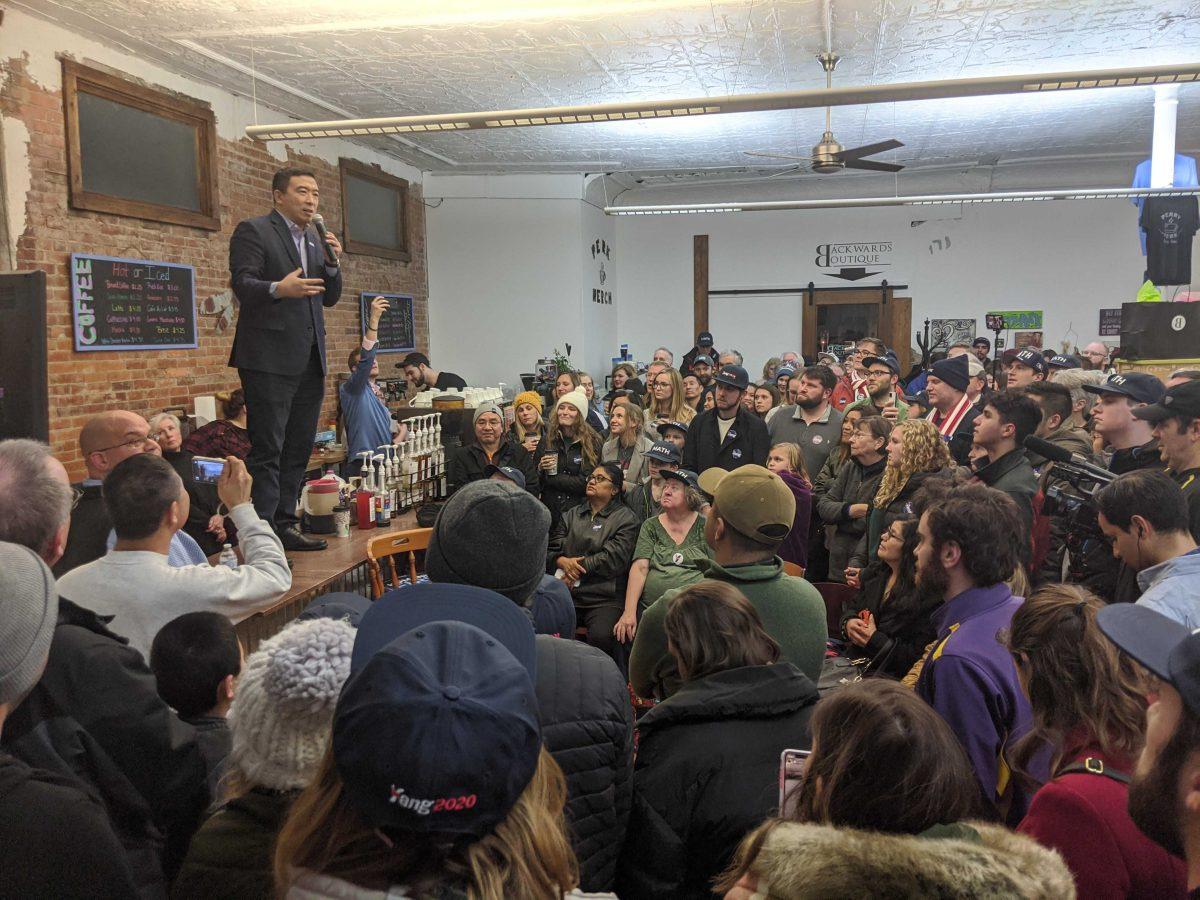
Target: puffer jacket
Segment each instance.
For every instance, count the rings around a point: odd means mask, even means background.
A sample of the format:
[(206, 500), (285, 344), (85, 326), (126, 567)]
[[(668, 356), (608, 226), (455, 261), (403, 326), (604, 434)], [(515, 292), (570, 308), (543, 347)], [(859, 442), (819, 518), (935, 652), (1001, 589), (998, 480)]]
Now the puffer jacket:
[[(584, 502), (587, 478), (591, 473), (584, 458), (582, 443), (578, 440), (567, 443), (560, 437), (558, 445), (550, 448), (545, 437), (534, 454), (534, 466), (539, 475), (542, 501), (551, 512), (551, 528), (559, 524), (565, 511)], [(558, 460), (557, 474), (551, 476), (541, 469), (542, 458), (550, 454), (557, 454)]]
[(840, 468), (835, 478), (817, 504), (817, 513), (826, 525), (827, 543), (829, 550), (829, 577), (831, 581), (844, 582), (844, 571), (859, 541), (866, 532), (868, 520), (866, 516), (856, 519), (849, 516), (849, 506), (860, 503), (872, 504), (886, 465), (885, 457), (867, 468), (851, 457)]
[(1027, 837), (995, 825), (973, 822), (936, 826), (918, 835), (882, 833), (810, 823), (780, 822), (771, 829), (749, 871), (763, 893), (775, 900), (823, 900), (840, 897), (879, 900), (886, 898), (923, 898), (927, 900), (955, 900), (959, 898), (1021, 898), (1025, 900), (1072, 900), (1076, 895), (1073, 878), (1059, 855)]
[(819, 696), (814, 683), (790, 662), (730, 669), (688, 682), (641, 718), (634, 784), (634, 805), (618, 870), (617, 893), (624, 900), (643, 898), (711, 898), (711, 879), (727, 866), (741, 838), (778, 806), (778, 766), (782, 749), (810, 747), (809, 719)]
[(615, 875), (617, 859), (625, 836), (632, 796), (633, 744), (632, 708), (626, 684), (613, 660), (603, 652), (576, 640), (540, 635), (536, 638), (537, 668), (536, 690), (544, 744), (565, 774), (568, 790), (566, 822), (580, 868), (580, 887), (586, 891), (611, 890)]
[(553, 573), (558, 556), (582, 557), (582, 565), (586, 573), (578, 584), (570, 590), (577, 607), (623, 605), (629, 570), (641, 523), (635, 513), (618, 497), (594, 516), (586, 503), (567, 510), (559, 523), (551, 528), (548, 550), (548, 570)]

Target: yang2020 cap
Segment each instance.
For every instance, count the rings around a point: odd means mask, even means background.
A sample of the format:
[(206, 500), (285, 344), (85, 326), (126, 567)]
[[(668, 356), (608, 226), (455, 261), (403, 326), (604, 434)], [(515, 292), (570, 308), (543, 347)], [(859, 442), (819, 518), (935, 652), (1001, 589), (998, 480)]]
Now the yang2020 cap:
[(749, 379), (748, 374), (743, 367), (735, 365), (722, 366), (713, 379), (718, 383), (744, 390), (749, 386)]

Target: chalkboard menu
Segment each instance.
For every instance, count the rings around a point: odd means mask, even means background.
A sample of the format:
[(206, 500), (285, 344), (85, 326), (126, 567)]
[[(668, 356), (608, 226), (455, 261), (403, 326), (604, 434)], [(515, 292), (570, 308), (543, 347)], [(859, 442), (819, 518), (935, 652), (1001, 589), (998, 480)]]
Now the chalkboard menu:
[(72, 253), (71, 266), (72, 310), (75, 350), (82, 351), (181, 349), (198, 347), (194, 295), (194, 268), (188, 265)]
[(408, 295), (380, 292), (363, 292), (359, 295), (363, 334), (369, 319), (370, 302), (377, 296), (383, 296), (391, 301), (390, 307), (381, 320), (378, 331), (378, 343), (377, 352), (408, 352), (416, 348), (413, 308), (413, 297)]
[(1099, 329), (1098, 333), (1100, 337), (1113, 336), (1119, 336), (1121, 332), (1122, 308), (1103, 308), (1099, 310)]

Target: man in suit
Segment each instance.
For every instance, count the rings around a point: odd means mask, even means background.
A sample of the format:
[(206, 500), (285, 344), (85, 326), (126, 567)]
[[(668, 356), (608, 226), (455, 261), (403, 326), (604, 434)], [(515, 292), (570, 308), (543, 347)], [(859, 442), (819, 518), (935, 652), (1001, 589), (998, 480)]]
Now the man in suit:
[(333, 233), (326, 236), (335, 262), (330, 265), (312, 222), (319, 203), (319, 189), (312, 171), (288, 167), (275, 173), (272, 183), (274, 210), (269, 214), (240, 222), (230, 240), (230, 265), (233, 290), (241, 307), (229, 365), (238, 369), (246, 401), (247, 425), (252, 447), (246, 462), (253, 479), (253, 504), (260, 517), (273, 525), (286, 550), (321, 550), (327, 542), (301, 534), (294, 508), (312, 447), (322, 403), (326, 370), (324, 308), (338, 303), (343, 280), (336, 259), (342, 247)]

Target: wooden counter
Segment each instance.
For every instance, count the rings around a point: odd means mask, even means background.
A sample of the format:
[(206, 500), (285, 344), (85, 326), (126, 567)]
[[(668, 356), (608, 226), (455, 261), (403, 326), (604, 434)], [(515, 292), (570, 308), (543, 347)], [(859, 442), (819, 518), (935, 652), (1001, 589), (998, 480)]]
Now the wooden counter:
[(361, 530), (352, 526), (349, 538), (340, 538), (334, 535), (319, 535), (329, 543), (324, 551), (288, 551), (287, 556), (293, 563), (291, 589), (281, 598), (235, 623), (247, 655), (262, 641), (275, 634), (294, 618), (318, 595), (346, 590), (371, 597), (369, 573), (366, 561), (366, 547), (370, 540), (382, 534), (417, 527), (415, 512), (410, 510), (392, 521), (390, 527)]

